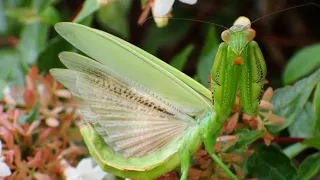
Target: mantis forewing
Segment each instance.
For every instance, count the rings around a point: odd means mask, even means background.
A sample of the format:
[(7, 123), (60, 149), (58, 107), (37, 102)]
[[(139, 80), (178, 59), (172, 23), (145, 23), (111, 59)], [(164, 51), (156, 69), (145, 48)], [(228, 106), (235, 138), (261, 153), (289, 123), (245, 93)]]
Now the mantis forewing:
[[(92, 156), (104, 170), (119, 176), (137, 179), (152, 179), (172, 170), (181, 163), (182, 176), (180, 180), (186, 180), (190, 162), (190, 157), (203, 141), (207, 151), (212, 157), (233, 179), (238, 179), (214, 154), (213, 147), (215, 140), (224, 120), (230, 114), (233, 107), (236, 93), (240, 90), (243, 107), (245, 111), (254, 113), (265, 74), (264, 60), (258, 47), (252, 40), (253, 36), (247, 37), (248, 24), (235, 23), (229, 32), (229, 40), (222, 43), (216, 57), (212, 72), (214, 95), (214, 106), (210, 96), (210, 91), (186, 75), (141, 49), (107, 33), (81, 25), (73, 23), (60, 23), (55, 26), (58, 33), (68, 41), (93, 59), (69, 52), (64, 52), (59, 55), (60, 59), (69, 69), (52, 69), (51, 74), (60, 82), (70, 89), (86, 122), (81, 128), (81, 132)], [(253, 98), (247, 98), (248, 93)]]

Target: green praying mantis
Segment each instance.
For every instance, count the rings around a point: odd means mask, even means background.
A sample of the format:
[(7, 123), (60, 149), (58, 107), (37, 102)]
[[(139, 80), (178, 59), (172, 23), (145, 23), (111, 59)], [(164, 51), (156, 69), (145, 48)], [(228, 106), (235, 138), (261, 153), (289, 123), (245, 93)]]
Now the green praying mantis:
[(187, 180), (191, 156), (203, 142), (206, 150), (211, 156), (233, 179), (238, 179), (215, 154), (213, 148), (220, 130), (225, 120), (230, 115), (235, 103), (236, 96), (239, 91), (241, 106), (245, 113), (252, 115), (256, 113), (263, 84), (267, 72), (265, 62), (258, 44), (254, 41), (255, 31), (250, 27), (251, 23), (247, 17), (239, 17), (231, 28), (224, 31), (221, 36), (224, 42), (220, 45), (212, 68), (211, 81), (212, 92), (191, 78), (157, 58), (141, 49), (123, 40), (105, 32), (74, 23), (59, 23), (54, 27), (58, 33), (77, 48), (92, 58), (69, 52), (63, 52), (58, 56), (68, 69), (51, 69), (51, 74), (71, 91), (86, 122), (81, 128), (82, 135), (92, 156), (103, 170), (121, 177), (127, 177), (139, 180), (153, 179), (181, 165), (181, 180)]

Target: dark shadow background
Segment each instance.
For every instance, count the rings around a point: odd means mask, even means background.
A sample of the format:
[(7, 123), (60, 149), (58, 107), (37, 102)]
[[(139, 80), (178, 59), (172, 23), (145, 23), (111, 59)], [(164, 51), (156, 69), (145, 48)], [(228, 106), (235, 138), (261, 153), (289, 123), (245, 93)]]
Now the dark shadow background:
[[(267, 78), (270, 82), (270, 85), (275, 88), (281, 86), (281, 77), (282, 71), (289, 59), (295, 52), (301, 48), (315, 43), (320, 41), (320, 8), (314, 5), (309, 5), (302, 7), (293, 9), (271, 15), (260, 20), (254, 23), (252, 27), (257, 33), (255, 40), (258, 42), (267, 62), (268, 72)], [(180, 17), (207, 21), (220, 24), (227, 27), (231, 26), (236, 18), (240, 16), (245, 16), (251, 19), (252, 21), (265, 15), (291, 7), (312, 2), (313, 1), (289, 0), (199, 0), (196, 5), (189, 5), (182, 3), (177, 0), (174, 5), (173, 12), (173, 17)], [(157, 50), (155, 55), (165, 61), (169, 60), (186, 46), (186, 44), (191, 44), (195, 45), (195, 49), (184, 68), (183, 71), (187, 74), (192, 76), (195, 72), (198, 61), (198, 57), (205, 41), (206, 28), (211, 25), (190, 21), (170, 20), (168, 29), (180, 31), (187, 23), (188, 27), (182, 31), (186, 31), (184, 36), (169, 42)], [(130, 36), (128, 41), (136, 45), (145, 49), (143, 45), (147, 33), (149, 28), (154, 25), (153, 19), (149, 20), (141, 26), (136, 24), (141, 12), (141, 5), (139, 0), (133, 0), (128, 18), (130, 25)], [(71, 9), (75, 12), (80, 8), (83, 0), (66, 0), (58, 6)], [(217, 36), (220, 40), (220, 34), (224, 29), (216, 26)], [(160, 37), (155, 36), (153, 41), (158, 41)], [(100, 29), (99, 24), (95, 22), (95, 26)]]

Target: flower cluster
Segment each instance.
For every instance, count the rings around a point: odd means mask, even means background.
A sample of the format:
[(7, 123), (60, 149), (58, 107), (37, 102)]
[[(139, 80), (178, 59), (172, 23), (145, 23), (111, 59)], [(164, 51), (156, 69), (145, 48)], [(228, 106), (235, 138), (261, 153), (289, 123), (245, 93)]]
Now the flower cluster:
[(68, 164), (75, 165), (81, 157), (88, 154), (76, 123), (81, 120), (72, 101), (70, 92), (66, 90), (49, 75), (45, 76), (39, 75), (36, 68), (32, 68), (30, 72), (25, 76), (26, 87), (16, 88), (6, 88), (4, 97), (0, 104), (0, 139), (2, 142), (0, 149), (3, 148), (0, 160), (0, 175), (4, 176), (11, 175), (6, 178), (8, 179), (61, 179), (64, 175), (63, 171), (68, 167), (60, 164), (62, 160), (66, 160)]
[(229, 118), (225, 124), (224, 129), (225, 134), (230, 134), (234, 129), (245, 128), (249, 128), (255, 130), (266, 130), (265, 134), (263, 136), (266, 145), (270, 145), (271, 142), (274, 138), (271, 133), (267, 131), (268, 130), (264, 127), (267, 125), (277, 125), (282, 124), (285, 120), (285, 118), (280, 117), (272, 113), (272, 109), (273, 107), (270, 101), (273, 94), (273, 90), (270, 86), (265, 92), (262, 98), (261, 102), (258, 107), (258, 112), (256, 115), (252, 116), (248, 115), (244, 113), (242, 115), (242, 119), (243, 123), (239, 123), (239, 113), (238, 109), (239, 105), (239, 99), (237, 96), (236, 104), (234, 108), (234, 114)]
[[(0, 177), (7, 176), (6, 179), (35, 179), (66, 178), (70, 180), (81, 179), (99, 180), (106, 179), (110, 180), (116, 177), (105, 172), (90, 158), (79, 159), (88, 154), (77, 126), (81, 120), (73, 103), (70, 92), (66, 90), (49, 75), (45, 76), (39, 75), (36, 68), (32, 68), (28, 75), (25, 77), (26, 87), (20, 88), (6, 88), (4, 99), (0, 103)], [(267, 145), (271, 143), (273, 136), (266, 129), (264, 125), (279, 124), (285, 121), (284, 119), (272, 114), (272, 104), (269, 102), (274, 91), (270, 87), (264, 94), (258, 112), (255, 116), (250, 116), (243, 113), (239, 114), (239, 98), (237, 98), (233, 113), (225, 123), (218, 138), (214, 148), (216, 153), (226, 165), (232, 169), (241, 180), (246, 177), (241, 165), (253, 152), (250, 148), (244, 148), (236, 151), (227, 151), (237, 142), (239, 135), (234, 131), (240, 129), (265, 130), (263, 138)], [(193, 161), (189, 173), (189, 179), (228, 179), (228, 175), (216, 164), (212, 160), (209, 154), (205, 151), (203, 147), (200, 147), (193, 157)], [(178, 172), (172, 171), (156, 179), (158, 180), (167, 179), (178, 179)]]
[(5, 177), (11, 175), (11, 171), (8, 165), (4, 162), (3, 163), (4, 158), (5, 157), (1, 156), (2, 150), (2, 143), (0, 140), (0, 177)]

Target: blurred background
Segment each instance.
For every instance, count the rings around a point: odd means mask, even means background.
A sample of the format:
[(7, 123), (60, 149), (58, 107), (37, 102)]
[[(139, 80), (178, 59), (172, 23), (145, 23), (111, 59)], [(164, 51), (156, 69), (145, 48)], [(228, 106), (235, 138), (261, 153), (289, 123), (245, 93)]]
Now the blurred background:
[[(53, 24), (62, 21), (70, 21), (75, 19), (81, 11), (81, 23), (109, 32), (134, 44), (155, 55), (169, 64), (178, 53), (184, 54), (179, 66), (185, 73), (206, 84), (206, 76), (210, 69), (217, 47), (221, 41), (220, 34), (224, 29), (220, 27), (192, 21), (170, 19), (168, 25), (162, 28), (158, 28), (152, 18), (147, 20), (144, 24), (139, 25), (138, 20), (142, 12), (142, 4), (149, 2), (145, 0), (119, 1), (113, 2), (106, 6), (97, 7), (90, 5), (90, 0), (85, 3), (81, 0), (0, 0), (0, 75), (2, 87), (9, 83), (19, 84), (24, 82), (20, 79), (27, 72), (30, 65), (37, 65), (40, 72), (47, 72), (50, 68), (62, 66), (57, 57), (58, 52), (74, 49), (68, 43), (60, 38), (53, 29)], [(276, 88), (282, 85), (281, 76), (284, 68), (290, 58), (300, 49), (318, 42), (320, 38), (320, 17), (320, 8), (313, 5), (309, 5), (268, 16), (255, 22), (252, 27), (258, 33), (255, 39), (259, 44), (267, 61), (268, 73), (267, 78), (272, 86)], [(216, 23), (230, 28), (235, 19), (241, 16), (248, 16), (252, 21), (265, 15), (290, 7), (310, 2), (311, 1), (291, 0), (200, 0), (194, 5), (185, 4), (177, 0), (174, 5), (171, 13), (173, 17), (193, 19)], [(149, 12), (148, 16), (153, 15)]]

